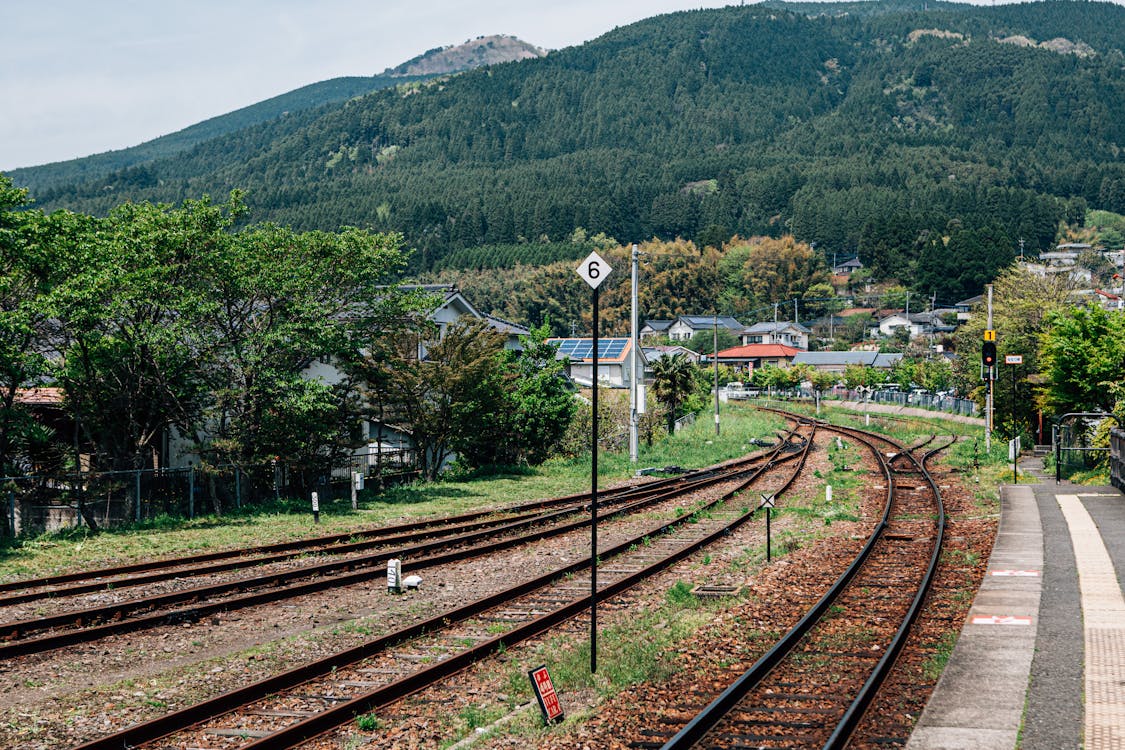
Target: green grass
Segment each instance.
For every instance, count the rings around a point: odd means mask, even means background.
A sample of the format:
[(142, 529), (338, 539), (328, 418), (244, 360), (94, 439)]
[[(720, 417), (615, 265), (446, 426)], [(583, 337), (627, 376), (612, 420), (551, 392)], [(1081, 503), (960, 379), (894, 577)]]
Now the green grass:
[[(352, 511), (349, 498), (322, 502), (319, 525), (314, 524), (306, 502), (286, 499), (220, 516), (202, 516), (191, 520), (163, 517), (137, 525), (93, 534), (83, 528), (0, 542), (0, 581), (43, 576), (70, 570), (96, 568), (161, 557), (187, 556), (204, 552), (342, 533), (428, 516), (453, 514), (585, 491), (590, 487), (589, 456), (570, 460), (552, 460), (539, 467), (478, 473), (465, 478), (389, 488), (380, 494), (368, 489), (360, 494), (360, 510)], [(632, 478), (636, 468), (672, 465), (695, 469), (756, 451), (750, 440), (771, 435), (785, 425), (783, 419), (740, 405), (730, 405), (723, 411), (722, 436), (714, 436), (714, 424), (701, 419), (691, 427), (650, 446), (641, 445), (637, 466), (630, 463), (627, 453), (599, 453), (599, 486), (606, 487)]]

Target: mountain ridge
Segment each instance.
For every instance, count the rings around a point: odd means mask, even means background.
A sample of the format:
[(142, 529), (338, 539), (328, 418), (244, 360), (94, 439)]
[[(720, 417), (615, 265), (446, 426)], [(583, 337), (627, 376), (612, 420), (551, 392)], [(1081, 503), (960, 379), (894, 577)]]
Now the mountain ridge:
[[(1053, 246), (1060, 228), (1093, 207), (1125, 213), (1125, 53), (1125, 8), (1109, 3), (1046, 2), (989, 7), (883, 0), (852, 7), (789, 3), (681, 11), (619, 27), (593, 40), (537, 58), (397, 86), (324, 108), (292, 127), (267, 122), (221, 137), (142, 169), (44, 192), (40, 204), (102, 213), (123, 200), (172, 201), (246, 188), (254, 220), (274, 221), (303, 229), (333, 229), (344, 224), (403, 233), (416, 270), (437, 268), (443, 256), (461, 247), (563, 241), (578, 229), (626, 241), (681, 238), (715, 248), (735, 236), (791, 234), (825, 252), (857, 253), (876, 278), (911, 278), (920, 289), (943, 285), (952, 299), (1008, 259), (1020, 238), (1031, 253)], [(1067, 39), (1066, 49), (1092, 49), (1087, 56), (1000, 41), (1015, 37), (1037, 40)]]
[(170, 157), (213, 139), (298, 112), (316, 109), (376, 91), (438, 76), (453, 74), (485, 65), (546, 55), (544, 50), (512, 36), (493, 35), (479, 37), (460, 44), (432, 49), (375, 76), (342, 76), (306, 85), (132, 146), (68, 160), (14, 169), (6, 173), (17, 183), (34, 191), (46, 189), (61, 183), (98, 179), (117, 171), (133, 168), (151, 161)]

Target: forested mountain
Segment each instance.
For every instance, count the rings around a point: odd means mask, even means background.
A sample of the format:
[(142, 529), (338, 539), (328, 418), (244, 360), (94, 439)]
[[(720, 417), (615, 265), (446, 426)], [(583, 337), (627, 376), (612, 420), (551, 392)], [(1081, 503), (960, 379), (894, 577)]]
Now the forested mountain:
[[(180, 153), (200, 144), (259, 124), (286, 118), (287, 132), (294, 132), (314, 121), (324, 112), (325, 107), (379, 90), (497, 63), (543, 56), (544, 51), (511, 36), (491, 36), (428, 51), (379, 75), (367, 77), (340, 77), (308, 85), (135, 146), (72, 160), (14, 170), (9, 174), (18, 185), (39, 192), (58, 186), (100, 179), (117, 172), (115, 179), (144, 183), (148, 172), (130, 168)], [(307, 112), (305, 117), (292, 117)]]
[(125, 199), (169, 201), (246, 188), (253, 220), (274, 220), (303, 230), (351, 225), (404, 232), (418, 270), (437, 268), (454, 249), (567, 239), (576, 227), (625, 241), (680, 236), (713, 247), (732, 236), (791, 234), (825, 252), (857, 253), (877, 277), (899, 276), (918, 289), (955, 299), (1010, 259), (1021, 237), (1030, 253), (1052, 246), (1061, 222), (1080, 220), (1087, 207), (1125, 212), (1125, 8), (1111, 3), (1051, 1), (990, 7), (894, 0), (868, 3), (773, 4), (674, 13), (618, 28), (589, 43), (529, 59), (379, 92), (312, 112), (294, 128), (287, 119), (265, 122), (200, 143), (188, 151), (101, 179), (36, 191), (38, 205), (101, 213)]

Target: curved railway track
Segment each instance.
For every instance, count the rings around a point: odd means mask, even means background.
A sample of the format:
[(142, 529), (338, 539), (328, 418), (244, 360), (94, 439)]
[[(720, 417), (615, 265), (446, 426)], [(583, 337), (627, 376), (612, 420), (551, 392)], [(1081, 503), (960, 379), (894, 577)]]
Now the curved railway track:
[[(122, 747), (167, 748), (200, 747), (291, 748), (350, 721), (357, 715), (383, 707), (423, 688), (440, 682), (467, 667), (589, 610), (591, 560), (587, 557), (537, 578), (314, 663), (272, 677), (80, 746), (81, 750), (115, 750)], [(736, 507), (739, 493), (767, 479), (777, 484), (777, 467), (783, 464), (792, 467), (784, 484), (769, 488), (779, 494), (799, 475), (817, 427), (807, 422), (797, 427), (803, 432), (800, 446), (791, 442), (788, 457), (777, 452), (744, 472), (734, 487), (697, 508), (691, 517), (658, 522), (638, 535), (599, 553), (598, 600), (619, 594), (736, 529), (754, 516), (756, 508)]]
[[(687, 724), (672, 718), (664, 726), (683, 727), (663, 738), (655, 731), (632, 747), (661, 749), (750, 747), (759, 748), (844, 748), (901, 651), (936, 571), (944, 533), (945, 518), (939, 489), (925, 467), (926, 459), (953, 443), (945, 443), (917, 458), (912, 454), (933, 441), (933, 437), (909, 450), (883, 435), (817, 422), (819, 426), (848, 436), (866, 445), (878, 459), (886, 485), (884, 512), (855, 560), (808, 612), (766, 653)], [(878, 738), (877, 743), (905, 743), (907, 728), (902, 728), (899, 736)]]
[[(341, 558), (194, 586), (186, 579), (173, 591), (124, 599), (111, 603), (0, 623), (0, 660), (37, 653), (118, 634), (171, 624), (197, 621), (218, 612), (226, 612), (382, 578), (388, 558), (407, 558), (412, 572), (495, 553), (576, 530), (587, 523), (580, 515), (589, 508), (589, 495), (574, 495), (517, 506), (491, 519), (456, 517), (451, 524), (438, 527), (431, 525), (406, 534), (398, 526), (376, 540), (334, 546)], [(780, 460), (794, 433), (783, 434), (774, 449), (721, 465), (672, 478), (628, 486), (605, 493), (603, 517), (624, 516), (734, 478)], [(199, 577), (231, 569), (234, 564), (229, 560), (196, 571)], [(342, 553), (348, 549), (366, 549), (372, 544), (379, 544), (377, 551), (348, 557)], [(61, 597), (58, 590), (33, 600), (38, 603), (56, 603)], [(292, 553), (288, 550), (278, 553), (279, 558), (288, 559)], [(153, 575), (144, 571), (138, 577), (146, 580)], [(157, 576), (164, 581), (165, 571)]]

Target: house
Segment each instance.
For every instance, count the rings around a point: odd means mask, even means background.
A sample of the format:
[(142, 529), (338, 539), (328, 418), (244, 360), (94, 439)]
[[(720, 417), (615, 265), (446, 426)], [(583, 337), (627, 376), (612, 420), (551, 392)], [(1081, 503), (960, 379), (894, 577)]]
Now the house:
[(681, 354), (692, 362), (698, 364), (701, 358), (700, 354), (692, 350), (682, 346), (676, 345), (666, 345), (662, 346), (648, 346), (642, 347), (642, 352), (645, 362), (651, 364), (656, 360), (665, 357)]
[(672, 320), (646, 320), (638, 332), (639, 339), (643, 341), (645, 338), (667, 336), (669, 327), (676, 321)]
[(889, 369), (904, 356), (900, 353), (886, 353), (855, 351), (824, 351), (820, 352), (801, 352), (793, 358), (793, 365), (803, 364), (824, 372), (843, 373), (848, 366), (859, 366), (883, 369)]
[(485, 315), (484, 319), (493, 329), (506, 335), (505, 349), (518, 351), (522, 351), (523, 347), (520, 341), (521, 337), (525, 337), (531, 334), (530, 329), (492, 315)]
[(781, 344), (807, 350), (810, 329), (796, 322), (782, 321), (778, 322), (764, 322), (756, 323), (744, 329), (741, 333), (741, 341), (743, 345), (767, 343)]
[(668, 336), (673, 341), (688, 341), (698, 332), (711, 332), (716, 325), (727, 329), (737, 336), (741, 334), (744, 326), (732, 317), (726, 316), (704, 315), (684, 315), (679, 317), (668, 327)]
[(971, 318), (972, 311), (974, 307), (978, 307), (984, 303), (984, 295), (977, 295), (975, 296), (955, 303), (954, 307), (957, 312), (957, 319), (959, 324), (966, 322)]
[(955, 311), (947, 309), (936, 309), (928, 312), (913, 313), (909, 316), (912, 326), (917, 326), (922, 334), (934, 334), (951, 333), (956, 330), (956, 326), (950, 325), (944, 322), (943, 318), (948, 315), (954, 315)]
[[(628, 388), (631, 382), (632, 372), (632, 340), (628, 338), (599, 338), (597, 355), (598, 371), (598, 380), (601, 385), (616, 388)], [(550, 338), (546, 341), (559, 349), (558, 357), (568, 362), (567, 373), (572, 380), (581, 385), (591, 386), (593, 382), (593, 372), (594, 356), (592, 338)], [(642, 357), (641, 368), (645, 363)]]
[(870, 317), (876, 312), (876, 308), (859, 308), (853, 307), (842, 310), (834, 315), (827, 315), (817, 319), (810, 324), (810, 330), (811, 334), (823, 339), (833, 339), (850, 323), (852, 318), (863, 315)]
[[(782, 344), (774, 344), (758, 343), (729, 348), (718, 352), (716, 356), (718, 363), (732, 367), (736, 372), (745, 373), (746, 378), (751, 377), (754, 369), (767, 366), (789, 367), (793, 360), (802, 350)], [(714, 362), (709, 354), (701, 358), (701, 364), (709, 365)]]
[(864, 267), (861, 261), (857, 258), (852, 258), (846, 261), (841, 262), (833, 266), (833, 274), (839, 276), (849, 276), (854, 272)]
[(922, 331), (921, 325), (913, 322), (910, 317), (904, 312), (892, 312), (881, 317), (878, 322), (878, 334), (884, 337), (893, 337), (898, 330), (905, 329), (910, 337), (921, 335)]

